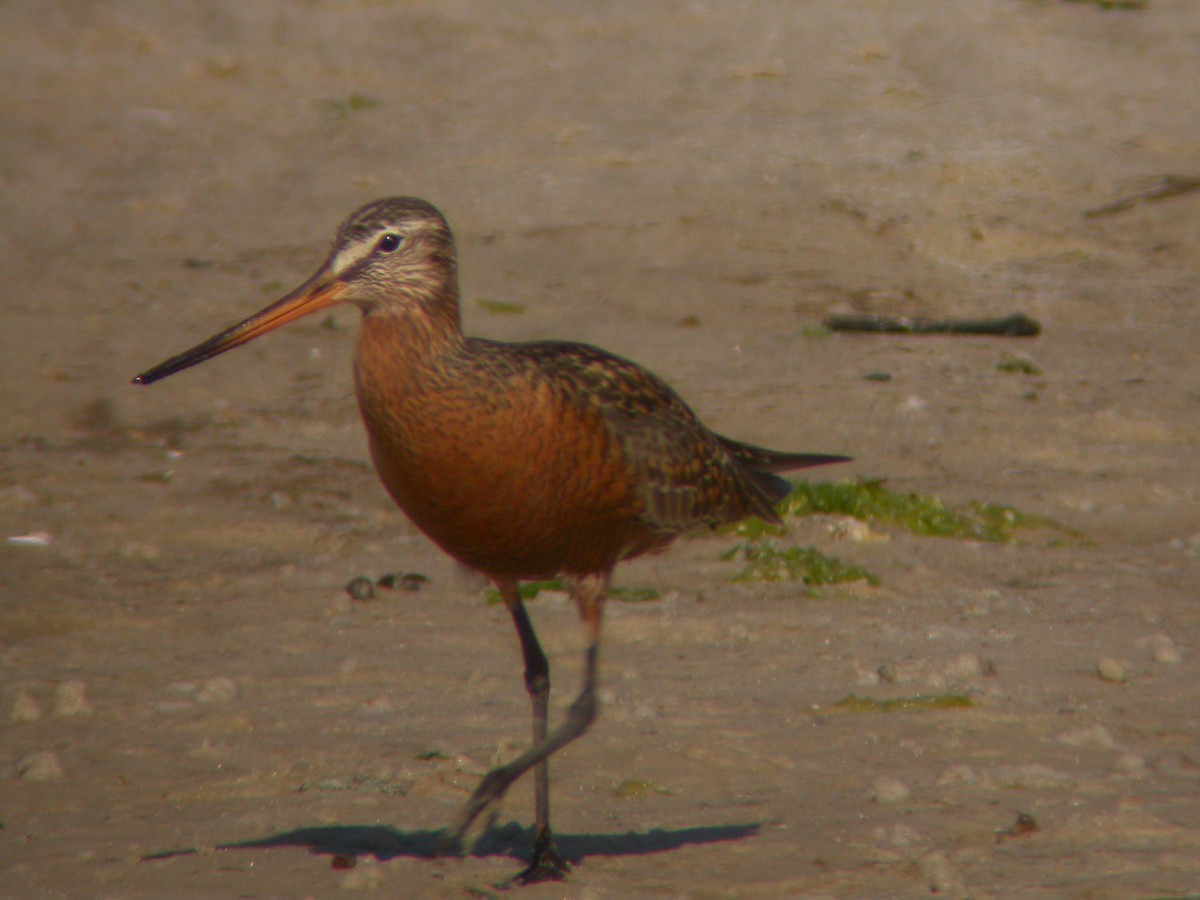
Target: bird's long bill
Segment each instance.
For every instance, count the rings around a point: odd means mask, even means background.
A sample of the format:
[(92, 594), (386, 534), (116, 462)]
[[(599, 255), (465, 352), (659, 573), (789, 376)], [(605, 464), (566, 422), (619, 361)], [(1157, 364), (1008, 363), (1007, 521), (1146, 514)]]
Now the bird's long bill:
[(165, 361), (133, 378), (134, 384), (150, 384), (177, 372), (196, 365), (252, 340), (291, 321), (336, 304), (345, 289), (345, 284), (330, 277), (325, 268), (280, 300), (248, 318), (190, 349)]

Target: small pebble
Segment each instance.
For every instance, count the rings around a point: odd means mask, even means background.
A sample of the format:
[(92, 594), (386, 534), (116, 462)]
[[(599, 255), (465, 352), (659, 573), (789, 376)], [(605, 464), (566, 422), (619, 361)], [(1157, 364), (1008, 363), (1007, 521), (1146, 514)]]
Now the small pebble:
[(1177, 665), (1181, 663), (1182, 659), (1178, 650), (1173, 646), (1157, 646), (1154, 651), (1154, 660), (1159, 663), (1167, 665)]
[(632, 712), (633, 718), (639, 721), (650, 721), (659, 718), (660, 713), (657, 707), (654, 703), (647, 701), (638, 701), (633, 704)]
[(355, 577), (346, 585), (345, 590), (353, 600), (364, 601), (373, 599), (375, 595), (373, 584), (369, 578), (360, 575)]
[(1177, 665), (1182, 662), (1182, 658), (1172, 639), (1164, 634), (1157, 634), (1145, 640), (1145, 644), (1151, 651), (1155, 662), (1167, 665)]
[(204, 61), (204, 70), (211, 76), (217, 78), (227, 78), (238, 73), (242, 67), (241, 59), (233, 53), (227, 50), (223, 50), (214, 54)]
[(1025, 837), (1040, 831), (1040, 827), (1033, 815), (1026, 813), (1020, 813), (1012, 826), (997, 832), (997, 840), (1001, 841)]
[(969, 680), (979, 678), (984, 672), (984, 664), (980, 657), (971, 653), (963, 653), (945, 666), (945, 675), (952, 680)]
[(871, 687), (879, 684), (881, 680), (879, 672), (875, 670), (860, 668), (856, 670), (856, 684), (860, 687)]
[(17, 545), (32, 546), (47, 546), (54, 542), (53, 534), (43, 531), (10, 536), (7, 539), (9, 543)]
[(401, 577), (399, 585), (401, 590), (408, 592), (418, 592), (430, 579), (421, 573), (412, 572), (406, 573)]
[(853, 517), (847, 516), (839, 519), (829, 526), (829, 532), (833, 538), (849, 540), (856, 543), (886, 543), (890, 541), (890, 535), (872, 530), (867, 523)]
[(31, 722), (39, 720), (43, 714), (42, 708), (33, 695), (26, 690), (22, 689), (16, 694), (11, 714), (11, 720), (15, 722)]
[(872, 798), (876, 803), (885, 804), (894, 804), (906, 801), (910, 795), (910, 790), (904, 782), (897, 778), (889, 776), (879, 776), (872, 784)]
[(394, 710), (394, 706), (390, 698), (383, 696), (367, 699), (362, 704), (361, 709), (364, 714), (370, 716), (385, 716), (391, 714)]
[(120, 549), (121, 555), (130, 560), (146, 562), (155, 561), (161, 557), (161, 547), (155, 543), (144, 541), (127, 541)]
[(33, 781), (43, 781), (61, 780), (64, 776), (64, 771), (57, 754), (53, 751), (44, 750), (30, 753), (18, 760), (15, 765), (15, 769), (18, 776), (23, 779)]
[(917, 862), (917, 868), (930, 890), (934, 893), (960, 893), (965, 890), (966, 884), (962, 875), (942, 851), (933, 851), (921, 857)]
[(67, 679), (58, 684), (54, 695), (52, 711), (55, 716), (68, 716), (91, 713), (92, 707), (86, 695), (86, 683), (80, 679)]
[(419, 592), (425, 584), (429, 582), (429, 577), (417, 572), (408, 572), (403, 574), (391, 573), (386, 574), (377, 579), (376, 586), (388, 589), (397, 589), (407, 592)]
[(964, 784), (975, 784), (980, 779), (977, 773), (971, 766), (964, 764), (957, 764), (942, 770), (937, 777), (935, 783), (939, 786), (946, 786)]
[(1096, 663), (1096, 671), (1100, 678), (1106, 681), (1114, 683), (1121, 683), (1125, 682), (1128, 676), (1127, 668), (1124, 664), (1112, 657), (1103, 657)]
[(1107, 728), (1099, 723), (1092, 726), (1065, 732), (1058, 737), (1059, 742), (1072, 746), (1092, 746), (1107, 749), (1113, 749), (1118, 745)]
[(207, 680), (198, 688), (195, 694), (195, 699), (200, 703), (204, 704), (223, 703), (231, 701), (237, 698), (240, 692), (236, 682), (231, 678), (224, 676), (217, 676)]
[(1147, 773), (1147, 761), (1143, 755), (1132, 752), (1125, 752), (1118, 758), (1114, 766), (1115, 771), (1122, 775), (1130, 777), (1144, 777)]
[(984, 781), (987, 786), (1017, 789), (1032, 790), (1070, 787), (1075, 783), (1074, 779), (1064, 772), (1039, 764), (1025, 764), (1021, 765), (998, 765), (987, 771)]

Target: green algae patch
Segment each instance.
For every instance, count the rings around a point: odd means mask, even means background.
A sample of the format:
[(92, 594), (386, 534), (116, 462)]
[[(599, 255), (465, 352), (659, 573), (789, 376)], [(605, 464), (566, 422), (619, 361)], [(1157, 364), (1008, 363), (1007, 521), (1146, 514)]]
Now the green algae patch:
[(618, 784), (613, 791), (614, 796), (621, 799), (641, 799), (653, 794), (670, 795), (670, 791), (651, 781), (631, 779)]
[(826, 707), (814, 707), (812, 711), (822, 713), (844, 712), (855, 713), (882, 713), (972, 708), (976, 705), (970, 696), (963, 694), (921, 695), (908, 698), (895, 698), (877, 699), (851, 694)]
[(767, 537), (781, 537), (787, 534), (788, 530), (786, 526), (769, 523), (755, 516), (740, 521), (734, 524), (720, 527), (716, 530), (718, 534), (726, 534), (731, 533), (743, 538), (755, 540)]
[(867, 522), (876, 521), (905, 528), (915, 534), (1004, 543), (1013, 542), (1015, 530), (1030, 527), (1047, 527), (1066, 530), (1052, 520), (1025, 513), (1012, 507), (991, 503), (973, 502), (960, 509), (949, 508), (938, 498), (927, 494), (894, 492), (885, 488), (882, 480), (846, 480), (817, 483), (799, 482), (778, 508), (780, 512), (800, 516), (822, 513), (850, 516)]
[(475, 301), (480, 308), (492, 314), (505, 315), (514, 315), (523, 313), (526, 309), (526, 305), (522, 304), (494, 300), (480, 299)]
[(355, 93), (342, 98), (328, 98), (321, 101), (320, 106), (323, 111), (337, 118), (344, 118), (356, 113), (377, 108), (383, 105), (383, 101), (377, 98), (362, 94)]
[(661, 600), (661, 594), (657, 589), (651, 588), (621, 587), (612, 587), (609, 592), (610, 599), (621, 602), (632, 603), (654, 602)]
[(414, 759), (421, 761), (448, 760), (451, 757), (446, 753), (437, 749), (432, 749), (420, 752), (415, 755)]
[(996, 367), (997, 371), (1034, 376), (1042, 374), (1040, 369), (1030, 358), (1006, 353)]
[(747, 564), (732, 578), (736, 582), (801, 582), (808, 588), (861, 581), (877, 587), (882, 581), (864, 568), (825, 555), (812, 547), (782, 547), (777, 541), (745, 541), (722, 554), (722, 560), (737, 559)]

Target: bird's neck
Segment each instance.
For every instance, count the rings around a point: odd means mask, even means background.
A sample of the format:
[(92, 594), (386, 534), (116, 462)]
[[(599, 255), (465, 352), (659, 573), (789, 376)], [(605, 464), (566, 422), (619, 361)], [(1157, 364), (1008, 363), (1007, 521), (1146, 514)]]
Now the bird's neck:
[(415, 304), (370, 310), (364, 314), (358, 337), (354, 360), (355, 378), (360, 401), (365, 407), (377, 405), (395, 410), (403, 408), (427, 391), (434, 390), (448, 360), (460, 354), (466, 341), (461, 328), (457, 303), (444, 303), (434, 306)]

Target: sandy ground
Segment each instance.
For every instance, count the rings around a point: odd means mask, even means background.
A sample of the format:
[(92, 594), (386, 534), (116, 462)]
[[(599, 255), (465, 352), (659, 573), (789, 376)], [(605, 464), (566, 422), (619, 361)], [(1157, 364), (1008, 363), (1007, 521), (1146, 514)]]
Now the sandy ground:
[[(715, 429), (769, 446), (854, 454), (837, 476), (885, 477), (893, 489), (1005, 503), (1058, 520), (1082, 537), (1033, 532), (1013, 546), (924, 538), (876, 526), (885, 542), (838, 541), (824, 520), (797, 521), (789, 538), (874, 569), (884, 584), (805, 596), (798, 587), (732, 585), (731, 536), (694, 539), (620, 570), (621, 584), (658, 587), (662, 602), (611, 605), (602, 664), (604, 710), (594, 732), (553, 760), (555, 821), (576, 868), (570, 883), (525, 889), (527, 897), (903, 897), (1158, 898), (1200, 894), (1198, 402), (1196, 293), (1200, 198), (1185, 196), (1094, 219), (1081, 213), (1174, 175), (1199, 175), (1200, 7), (1192, 0), (1149, 0), (1140, 11), (1044, 0), (560, 4), (11, 2), (0, 5), (0, 264), (0, 537), (49, 536), (0, 546), (0, 894), (7, 897), (326, 897), (357, 887), (385, 896), (486, 897), (519, 868), (532, 816), (529, 783), (518, 784), (474, 856), (432, 861), (423, 854), (487, 767), (524, 746), (528, 714), (512, 627), (389, 503), (369, 467), (349, 379), (356, 312), (305, 322), (153, 388), (132, 388), (129, 377), (266, 304), (315, 269), (340, 218), (367, 199), (406, 192), (438, 203), (459, 234), (469, 331), (502, 339), (584, 339), (642, 361), (671, 381)], [(936, 316), (1034, 315), (1045, 327), (1037, 340), (813, 335), (834, 310)], [(580, 640), (573, 610), (554, 596), (532, 604), (556, 674), (555, 717), (576, 689)], [(847, 693), (881, 698), (968, 692), (974, 708), (885, 714), (828, 712)], [(341, 589), (354, 574), (425, 573), (425, 590), (351, 604)], [(1041, 374), (998, 371), (1007, 354), (1026, 356)], [(524, 305), (507, 316), (480, 300)]]

